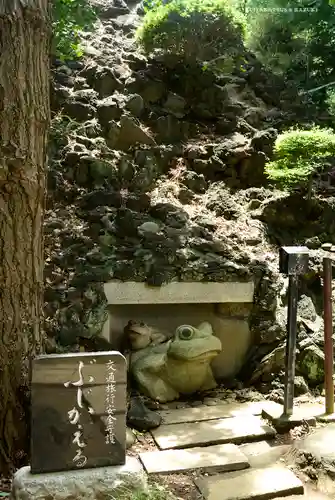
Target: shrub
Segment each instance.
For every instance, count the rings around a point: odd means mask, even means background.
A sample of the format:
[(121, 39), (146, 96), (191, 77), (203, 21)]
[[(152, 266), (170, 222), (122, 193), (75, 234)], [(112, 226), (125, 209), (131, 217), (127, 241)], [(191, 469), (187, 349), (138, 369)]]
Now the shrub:
[[(248, 33), (246, 41), (247, 47), (254, 53), (264, 66), (275, 73), (281, 75), (285, 74), (301, 55), (304, 51), (304, 45), (300, 38), (293, 33), (293, 27), (288, 22), (289, 13), (285, 12), (263, 12), (259, 9), (248, 13)], [(303, 63), (306, 63), (306, 55)]]
[(54, 55), (62, 59), (76, 59), (82, 55), (79, 35), (81, 31), (91, 28), (96, 18), (96, 12), (88, 0), (53, 0), (52, 7), (53, 33), (54, 38), (52, 51)]
[(244, 17), (225, 0), (173, 0), (167, 4), (157, 3), (147, 12), (137, 34), (138, 39), (143, 46), (146, 52), (152, 52), (156, 49), (160, 49), (164, 53), (179, 56), (190, 63), (198, 61), (205, 62), (240, 52), (243, 47), (243, 43), (245, 31)]
[(327, 94), (326, 103), (328, 111), (334, 121), (335, 119), (335, 90), (331, 89), (332, 90), (328, 90)]
[(310, 189), (312, 178), (316, 173), (324, 171), (335, 160), (335, 133), (330, 129), (322, 129), (318, 127), (314, 127), (310, 130), (306, 130), (292, 129), (279, 135), (276, 141), (274, 149), (274, 160), (270, 162), (266, 165), (266, 172), (270, 180), (284, 188), (289, 189), (308, 185)]

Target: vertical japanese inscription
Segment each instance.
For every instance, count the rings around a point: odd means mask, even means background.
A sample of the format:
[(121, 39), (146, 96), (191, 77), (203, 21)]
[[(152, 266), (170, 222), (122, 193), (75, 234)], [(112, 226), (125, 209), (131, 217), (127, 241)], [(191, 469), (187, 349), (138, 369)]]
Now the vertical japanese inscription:
[(126, 412), (126, 388), (127, 374), (126, 361), (120, 352), (106, 352), (53, 355), (40, 355), (33, 360), (32, 384), (32, 406), (31, 470), (33, 474), (38, 473), (120, 465), (125, 464)]
[(106, 390), (106, 412), (107, 416), (106, 433), (105, 440), (106, 438), (106, 444), (115, 444), (115, 423), (116, 419), (115, 412), (115, 395), (116, 391), (115, 376), (115, 372), (116, 370), (114, 361), (109, 360), (106, 365), (107, 370), (106, 383), (107, 381)]
[[(85, 408), (83, 402), (83, 392), (84, 378), (83, 373), (84, 365), (84, 361), (79, 361), (78, 369), (79, 375), (79, 380), (75, 382), (68, 381), (64, 383), (64, 387), (76, 387), (77, 391), (76, 404), (68, 412), (68, 419), (71, 424), (75, 426), (72, 443), (77, 446), (76, 454), (73, 459), (73, 461), (78, 468), (84, 467), (87, 462), (87, 458), (84, 454), (84, 449), (87, 445), (83, 432), (83, 425), (80, 423), (81, 411)], [(94, 414), (94, 410), (90, 406), (86, 406), (86, 410), (91, 414)], [(90, 383), (94, 382), (94, 378), (90, 376), (89, 381)], [(96, 360), (92, 360), (91, 363), (97, 362)]]

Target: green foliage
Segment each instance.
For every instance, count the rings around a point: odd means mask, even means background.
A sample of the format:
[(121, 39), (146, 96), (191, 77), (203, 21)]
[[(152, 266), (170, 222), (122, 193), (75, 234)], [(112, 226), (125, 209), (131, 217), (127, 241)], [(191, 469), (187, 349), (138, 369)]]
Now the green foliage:
[(243, 16), (225, 0), (173, 0), (165, 5), (160, 1), (147, 10), (144, 20), (137, 33), (138, 38), (146, 52), (152, 52), (156, 49), (163, 51), (163, 53), (180, 57), (189, 63), (204, 62), (210, 63), (225, 56), (230, 56), (239, 52), (243, 46), (245, 28)]
[(335, 121), (335, 90), (333, 89), (327, 91), (327, 95), (326, 102), (329, 114), (331, 115), (334, 121)]
[(266, 166), (266, 172), (270, 180), (284, 188), (289, 189), (306, 185), (316, 173), (324, 170), (329, 166), (329, 162), (335, 158), (335, 133), (330, 129), (322, 129), (316, 126), (310, 130), (291, 129), (279, 135), (276, 141), (274, 149), (274, 161), (269, 162)]
[(149, 486), (149, 487), (147, 492), (141, 491), (134, 492), (132, 491), (126, 491), (120, 495), (120, 500), (177, 500), (177, 498), (163, 486), (158, 484), (153, 484)]
[[(248, 35), (247, 42), (248, 47), (257, 55), (262, 62), (272, 70), (292, 80), (305, 91), (330, 82), (335, 79), (335, 6), (330, 4), (329, 0), (319, 0), (315, 3), (308, 0), (300, 0), (298, 4), (295, 0), (246, 0), (247, 4)], [(313, 95), (313, 99), (324, 99), (325, 91), (321, 90)]]
[(82, 51), (80, 47), (80, 41), (79, 36), (80, 32), (90, 28), (93, 24), (96, 18), (96, 14), (94, 8), (90, 5), (89, 0), (53, 0), (52, 6), (53, 26), (53, 33), (54, 39), (53, 54), (62, 59), (75, 59), (82, 56)]

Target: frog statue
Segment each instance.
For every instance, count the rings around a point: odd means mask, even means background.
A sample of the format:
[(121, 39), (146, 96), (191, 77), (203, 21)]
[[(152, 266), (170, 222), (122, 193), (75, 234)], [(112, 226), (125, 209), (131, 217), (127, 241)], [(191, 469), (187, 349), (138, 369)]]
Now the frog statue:
[(190, 325), (182, 325), (177, 328), (173, 337), (169, 338), (143, 323), (137, 323), (130, 321), (126, 328), (133, 351), (130, 358), (130, 371), (142, 392), (149, 397), (162, 403), (178, 399), (181, 394), (185, 395), (215, 388), (216, 384), (210, 364), (213, 359), (222, 351), (221, 341), (213, 334), (211, 323), (203, 322), (196, 328)]

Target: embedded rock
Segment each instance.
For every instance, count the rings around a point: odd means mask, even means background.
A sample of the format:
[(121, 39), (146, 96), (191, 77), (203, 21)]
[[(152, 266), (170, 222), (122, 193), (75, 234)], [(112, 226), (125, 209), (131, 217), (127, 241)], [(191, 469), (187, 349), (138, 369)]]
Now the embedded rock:
[(145, 432), (151, 429), (157, 428), (162, 422), (162, 418), (160, 414), (154, 411), (147, 408), (139, 396), (131, 399), (130, 406), (128, 410), (127, 417), (127, 421), (129, 426), (141, 432)]
[(301, 373), (306, 376), (309, 381), (314, 384), (322, 383), (324, 379), (324, 354), (322, 350), (316, 345), (313, 344), (308, 346), (302, 351), (300, 359), (299, 366)]
[(144, 109), (144, 103), (143, 99), (140, 95), (136, 94), (130, 96), (126, 103), (126, 107), (134, 116), (139, 117), (142, 113)]
[(111, 120), (116, 120), (120, 118), (122, 114), (122, 110), (119, 106), (114, 97), (107, 97), (99, 102), (97, 108), (97, 112), (100, 122), (103, 127), (106, 127)]
[(164, 105), (164, 109), (171, 114), (178, 118), (183, 118), (185, 115), (185, 109), (186, 103), (185, 99), (178, 95), (170, 92), (167, 97), (167, 99)]
[(309, 393), (309, 388), (307, 383), (304, 378), (305, 377), (299, 376), (295, 376), (294, 379), (294, 394), (298, 396), (301, 395)]
[(299, 317), (312, 323), (317, 319), (317, 315), (314, 304), (310, 296), (302, 295), (298, 303), (298, 308), (297, 313)]
[(86, 77), (88, 84), (92, 86), (94, 90), (96, 90), (101, 98), (107, 97), (111, 96), (116, 89), (120, 88), (121, 84), (114, 71), (112, 68), (100, 66), (94, 63), (89, 64), (91, 65), (86, 66), (84, 70), (79, 75)]
[(284, 344), (281, 344), (263, 358), (260, 362), (258, 367), (253, 374), (249, 383), (253, 384), (261, 380), (264, 381), (271, 379), (275, 373), (275, 375), (284, 367), (285, 355), (286, 349)]
[(142, 144), (154, 146), (155, 142), (152, 136), (144, 130), (140, 125), (136, 123), (136, 120), (128, 116), (122, 116), (120, 121), (120, 125), (117, 136), (116, 147), (120, 149), (125, 149), (127, 150), (130, 146), (138, 144)]
[(67, 102), (64, 107), (64, 113), (74, 120), (79, 121), (84, 121), (89, 119), (93, 117), (94, 112), (94, 108), (90, 104), (78, 101), (72, 100), (74, 101)]
[(251, 146), (257, 151), (261, 151), (265, 153), (269, 156), (272, 156), (273, 147), (278, 134), (276, 130), (272, 128), (269, 129), (258, 131), (255, 133), (251, 140)]
[(125, 2), (123, 2), (124, 6), (120, 5), (118, 6), (114, 5), (110, 6), (105, 6), (105, 7), (101, 9), (100, 14), (102, 18), (109, 19), (117, 18), (119, 16), (127, 14), (130, 12)]
[(126, 429), (126, 449), (128, 449), (132, 447), (135, 443), (137, 438), (136, 437), (135, 433), (128, 427)]

